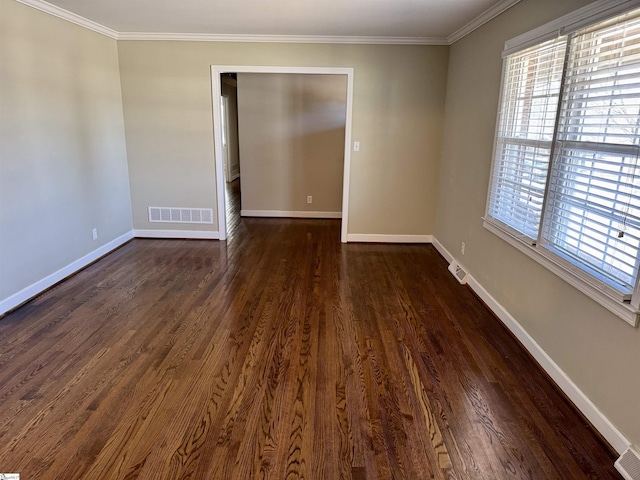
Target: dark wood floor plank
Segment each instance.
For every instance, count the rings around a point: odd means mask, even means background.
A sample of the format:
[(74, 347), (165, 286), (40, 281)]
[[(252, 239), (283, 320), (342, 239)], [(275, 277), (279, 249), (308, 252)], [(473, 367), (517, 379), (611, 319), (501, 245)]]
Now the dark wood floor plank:
[(340, 244), (340, 220), (240, 218), (240, 181), (228, 184), (229, 241), (134, 240), (0, 320), (0, 471), (16, 471), (26, 478), (53, 479), (356, 479), (616, 479), (613, 454), (521, 346), (468, 288), (457, 283), (434, 248), (428, 245)]
[(339, 304), (336, 308), (335, 323), (339, 364), (344, 365), (345, 373), (345, 397), (349, 436), (352, 443), (352, 474), (356, 477), (355, 473), (366, 478), (378, 478), (377, 465), (375, 459), (375, 451), (371, 448), (373, 435), (371, 419), (371, 414), (368, 407), (368, 399), (365, 373), (364, 373), (366, 357), (357, 340), (357, 321), (350, 299), (350, 290), (347, 284), (339, 285)]

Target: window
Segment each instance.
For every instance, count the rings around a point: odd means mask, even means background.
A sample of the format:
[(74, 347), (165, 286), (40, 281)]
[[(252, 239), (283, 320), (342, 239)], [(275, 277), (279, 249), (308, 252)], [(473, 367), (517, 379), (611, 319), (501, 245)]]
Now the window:
[(557, 111), (567, 38), (560, 38), (509, 56), (506, 60), (501, 106), (496, 143), (496, 156), (489, 199), (488, 214), (533, 243), (538, 235)]
[[(553, 269), (616, 313), (624, 312), (636, 325), (640, 300), (638, 284), (640, 255), (640, 14), (639, 9), (562, 34), (508, 54), (505, 58), (494, 154), (485, 221), (488, 228), (504, 237), (510, 237), (553, 264)], [(622, 310), (611, 302), (627, 305)]]

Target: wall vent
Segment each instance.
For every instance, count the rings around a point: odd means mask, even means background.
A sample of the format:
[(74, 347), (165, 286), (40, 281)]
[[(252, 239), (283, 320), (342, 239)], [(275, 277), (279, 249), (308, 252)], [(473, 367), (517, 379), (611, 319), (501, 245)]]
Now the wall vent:
[(627, 480), (640, 480), (640, 454), (629, 447), (618, 459), (615, 463), (615, 467), (622, 476)]
[(457, 280), (461, 284), (466, 284), (468, 275), (467, 271), (454, 259), (453, 259), (451, 263), (448, 268), (448, 269)]
[(149, 222), (156, 223), (180, 223), (213, 224), (213, 210), (205, 208), (189, 208), (167, 207), (148, 207)]

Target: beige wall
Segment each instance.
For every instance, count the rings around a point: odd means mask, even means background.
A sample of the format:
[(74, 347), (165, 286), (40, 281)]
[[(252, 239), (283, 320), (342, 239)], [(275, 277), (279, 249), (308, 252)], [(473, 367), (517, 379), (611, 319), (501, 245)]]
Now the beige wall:
[[(256, 210), (342, 212), (342, 186), (343, 182), (347, 75), (246, 74), (241, 72), (238, 76), (238, 100), (242, 201), (242, 210)], [(310, 194), (313, 198), (313, 204), (308, 204), (306, 200)]]
[[(51, 274), (115, 238), (131, 230), (131, 214), (121, 95), (116, 41), (11, 0), (0, 0), (0, 301)], [(98, 241), (92, 241), (92, 227), (98, 228)]]
[[(506, 40), (589, 3), (577, 0), (524, 0), (492, 21), (451, 46), (448, 81), (445, 128), (436, 229), (435, 234), (439, 241), (463, 263), (474, 277), (504, 306), (603, 413), (636, 445), (640, 445), (640, 392), (638, 368), (640, 364), (640, 329), (633, 328), (563, 281), (483, 228), (481, 217), (484, 213), (492, 151), (501, 72), (501, 51)], [(463, 240), (466, 244), (466, 255), (460, 256), (460, 244)]]
[(437, 182), (440, 153), (448, 47), (422, 46), (308, 44), (269, 44), (168, 41), (123, 41), (118, 43), (121, 71), (134, 222), (135, 229), (184, 229), (181, 224), (148, 224), (146, 206), (216, 207), (212, 122), (210, 65), (330, 66), (354, 68), (353, 139), (361, 141), (361, 151), (352, 155), (349, 233), (410, 234), (432, 234), (434, 225)]

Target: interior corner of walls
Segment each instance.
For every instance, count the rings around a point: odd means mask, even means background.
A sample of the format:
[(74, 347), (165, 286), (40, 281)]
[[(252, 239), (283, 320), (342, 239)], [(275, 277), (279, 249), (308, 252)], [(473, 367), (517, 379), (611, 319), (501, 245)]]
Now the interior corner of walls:
[(448, 250), (442, 245), (438, 239), (434, 236), (432, 242), (437, 251), (445, 258), (447, 262), (451, 262), (454, 258)]
[(53, 16), (97, 33), (114, 40), (117, 40), (119, 35), (118, 32), (101, 24), (70, 11), (42, 0), (16, 0), (20, 3), (49, 15)]

